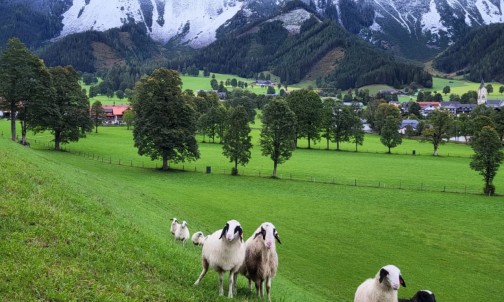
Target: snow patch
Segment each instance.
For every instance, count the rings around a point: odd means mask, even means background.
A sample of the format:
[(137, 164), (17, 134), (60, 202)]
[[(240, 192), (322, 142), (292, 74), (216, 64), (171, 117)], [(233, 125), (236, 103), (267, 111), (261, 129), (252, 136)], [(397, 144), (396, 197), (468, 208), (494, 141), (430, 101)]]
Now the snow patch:
[(422, 31), (425, 32), (429, 31), (434, 34), (438, 34), (441, 30), (446, 32), (448, 31), (447, 29), (442, 23), (441, 17), (437, 9), (437, 8), (436, 4), (434, 0), (430, 0), (429, 11), (430, 12), (428, 12), (422, 16), (421, 21), (422, 27)]
[(278, 20), (283, 22), (283, 26), (291, 33), (296, 33), (296, 34), (300, 32), (300, 28), (303, 23), (311, 17), (311, 13), (310, 13), (303, 9), (297, 9), (278, 16), (267, 21), (270, 22), (276, 21)]

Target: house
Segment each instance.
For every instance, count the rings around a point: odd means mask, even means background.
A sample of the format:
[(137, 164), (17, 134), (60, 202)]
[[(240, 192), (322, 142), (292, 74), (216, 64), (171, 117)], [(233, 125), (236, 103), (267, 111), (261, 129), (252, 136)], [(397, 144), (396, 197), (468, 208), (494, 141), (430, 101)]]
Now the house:
[(504, 109), (504, 100), (487, 100), (486, 103), (487, 106), (497, 110), (501, 110)]
[(426, 116), (431, 112), (439, 108), (440, 106), (440, 102), (416, 102), (420, 105), (421, 109), (421, 114), (424, 116)]
[(104, 110), (105, 114), (105, 119), (104, 123), (106, 124), (110, 124), (117, 125), (122, 123), (124, 112), (125, 111), (131, 107), (128, 105), (103, 105), (102, 108)]
[(407, 126), (411, 126), (413, 130), (416, 130), (418, 126), (419, 122), (420, 121), (407, 119), (401, 121), (401, 125), (399, 131), (401, 134), (405, 134)]

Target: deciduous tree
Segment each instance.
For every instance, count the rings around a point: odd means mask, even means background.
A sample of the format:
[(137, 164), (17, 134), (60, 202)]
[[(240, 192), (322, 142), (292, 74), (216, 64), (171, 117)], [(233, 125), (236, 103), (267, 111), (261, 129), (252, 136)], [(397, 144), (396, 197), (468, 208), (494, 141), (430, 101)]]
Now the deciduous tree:
[(260, 143), (263, 156), (268, 156), (272, 159), (274, 164), (273, 173), (273, 177), (277, 176), (277, 166), (290, 158), (295, 147), (294, 140), (295, 140), (296, 118), (295, 114), (289, 107), (286, 101), (279, 99), (275, 99), (265, 106), (261, 120), (263, 125), (260, 136)]
[(399, 132), (400, 124), (400, 119), (391, 115), (386, 117), (385, 122), (382, 128), (380, 140), (388, 149), (388, 153), (391, 154), (391, 149), (401, 144), (402, 142), (402, 137)]
[(95, 101), (91, 106), (91, 115), (95, 128), (95, 133), (98, 133), (98, 128), (101, 124), (102, 126), (103, 121), (105, 118), (105, 112), (100, 101)]
[(37, 119), (33, 121), (32, 129), (36, 132), (48, 130), (54, 135), (55, 150), (60, 150), (62, 144), (68, 143), (72, 141), (76, 141), (85, 136), (85, 131), (91, 131), (93, 124), (89, 114), (89, 101), (85, 93), (81, 88), (79, 81), (80, 77), (76, 71), (70, 66), (49, 68), (52, 80), (52, 86), (54, 90), (54, 97), (49, 101), (37, 101), (34, 112), (38, 112)]
[(440, 144), (444, 144), (445, 140), (449, 138), (450, 128), (451, 130), (452, 124), (453, 116), (448, 112), (440, 110), (435, 110), (430, 113), (428, 117), (429, 121), (429, 125), (422, 131), (422, 136), (423, 134), (425, 140), (432, 142), (434, 149), (433, 155), (437, 157)]
[(140, 155), (148, 155), (153, 160), (161, 158), (163, 171), (168, 169), (168, 161), (179, 162), (190, 161), (199, 158), (198, 146), (195, 138), (196, 130), (196, 114), (193, 108), (182, 95), (181, 88), (182, 84), (178, 72), (162, 68), (156, 70), (150, 75), (138, 81), (136, 85), (132, 105), (136, 115), (134, 131), (133, 130), (134, 143)]
[(0, 56), (0, 100), (1, 98), (0, 106), (5, 110), (10, 111), (11, 123), (11, 140), (16, 141), (16, 117), (22, 106), (23, 108), (23, 115), (26, 119), (29, 108), (29, 102), (35, 99), (39, 99), (44, 96), (47, 97), (50, 89), (49, 76), (44, 64), (39, 58), (32, 54), (20, 40), (16, 38), (9, 39), (5, 49)]
[(297, 123), (296, 132), (296, 138), (295, 142), (297, 147), (297, 139), (302, 138), (306, 138), (308, 142), (308, 149), (310, 149), (312, 139), (315, 143), (320, 140), (320, 130), (322, 118), (322, 102), (319, 96), (316, 92), (303, 89), (291, 92), (286, 99), (290, 109), (296, 114)]
[(238, 175), (238, 164), (245, 166), (249, 161), (251, 157), (251, 151), (252, 145), (251, 141), (252, 137), (250, 135), (251, 129), (249, 125), (247, 110), (242, 105), (234, 108), (230, 108), (228, 112), (228, 120), (227, 118), (228, 125), (224, 134), (224, 138), (223, 153), (230, 161), (234, 163), (233, 175)]
[(502, 145), (498, 135), (494, 128), (486, 126), (476, 133), (471, 141), (471, 146), (474, 151), (470, 165), (471, 169), (475, 170), (483, 177), (485, 182), (484, 193), (487, 195), (494, 195), (495, 191), (495, 187), (493, 184), (493, 180), (496, 175), (500, 165), (504, 159), (504, 155), (501, 149)]

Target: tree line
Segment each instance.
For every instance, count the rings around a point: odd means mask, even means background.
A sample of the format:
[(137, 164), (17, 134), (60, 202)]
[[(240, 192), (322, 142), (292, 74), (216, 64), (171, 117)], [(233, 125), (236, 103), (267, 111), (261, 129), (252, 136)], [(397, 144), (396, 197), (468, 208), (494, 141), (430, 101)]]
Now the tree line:
[[(250, 123), (255, 120), (256, 109), (262, 109), (260, 141), (261, 155), (270, 157), (273, 162), (272, 177), (276, 177), (278, 165), (290, 159), (299, 139), (307, 139), (309, 149), (312, 142), (316, 143), (324, 139), (329, 150), (329, 142), (334, 142), (338, 151), (341, 142), (353, 142), (356, 149), (364, 142), (363, 117), (367, 119), (388, 151), (402, 143), (402, 135), (398, 132), (403, 117), (397, 106), (388, 103), (383, 99), (371, 99), (365, 111), (355, 100), (349, 105), (333, 98), (322, 98), (314, 91), (300, 89), (281, 97), (259, 96), (237, 88), (225, 102), (221, 102), (215, 93), (199, 92), (196, 96), (192, 90), (182, 91), (180, 78), (177, 71), (161, 68), (136, 82), (131, 101), (132, 110), (124, 117), (134, 122), (133, 139), (139, 155), (149, 156), (153, 160), (162, 159), (164, 171), (169, 168), (168, 162), (182, 162), (199, 159), (199, 152), (195, 134), (199, 132), (215, 143), (216, 136), (223, 147), (223, 154), (234, 164), (233, 174), (238, 175), (238, 165), (246, 166), (251, 156)], [(16, 141), (16, 120), (21, 121), (22, 133), (21, 143), (26, 144), (26, 134), (29, 129), (34, 132), (49, 131), (54, 135), (55, 149), (59, 150), (61, 144), (79, 140), (92, 128), (94, 122), (97, 130), (101, 105), (95, 102), (90, 108), (88, 98), (79, 85), (80, 77), (72, 67), (46, 67), (40, 59), (29, 52), (18, 39), (11, 39), (0, 57), (0, 106), (11, 111), (11, 138)], [(470, 166), (484, 177), (485, 183), (484, 194), (494, 195), (495, 189), (492, 182), (503, 159), (502, 144), (504, 133), (504, 111), (496, 111), (481, 104), (468, 116), (453, 117), (448, 111), (434, 110), (428, 117), (421, 132), (422, 139), (431, 142), (436, 156), (439, 148), (450, 135), (466, 133), (471, 136), (471, 145), (475, 151)], [(412, 103), (409, 108), (411, 116), (415, 107)]]

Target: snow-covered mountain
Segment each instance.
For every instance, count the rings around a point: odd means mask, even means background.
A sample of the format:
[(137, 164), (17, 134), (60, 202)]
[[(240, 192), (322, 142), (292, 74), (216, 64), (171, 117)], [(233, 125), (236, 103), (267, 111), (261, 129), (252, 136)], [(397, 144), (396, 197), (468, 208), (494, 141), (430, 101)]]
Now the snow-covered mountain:
[[(60, 38), (73, 33), (94, 30), (102, 31), (120, 26), (132, 20), (145, 25), (148, 33), (154, 40), (164, 43), (175, 38), (177, 42), (197, 48), (203, 47), (215, 41), (217, 32), (230, 25), (239, 26), (277, 14), (284, 6), (296, 1), (305, 4), (306, 8), (324, 17), (336, 20), (348, 30), (384, 48), (400, 48), (403, 54), (410, 49), (415, 50), (419, 45), (436, 50), (445, 47), (466, 33), (468, 28), (487, 24), (504, 22), (504, 0), (274, 0), (47, 0), (0, 0), (0, 11), (3, 6), (24, 5), (57, 18), (61, 22), (59, 34), (52, 38)], [(286, 25), (293, 26), (286, 19), (289, 15), (282, 17)], [(300, 18), (298, 14), (290, 14), (296, 18)]]

